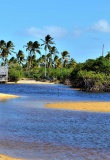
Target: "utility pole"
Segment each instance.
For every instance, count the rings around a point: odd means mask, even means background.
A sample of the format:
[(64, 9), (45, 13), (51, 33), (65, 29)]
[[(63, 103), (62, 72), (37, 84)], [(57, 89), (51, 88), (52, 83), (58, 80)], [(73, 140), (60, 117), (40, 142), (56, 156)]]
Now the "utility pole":
[(102, 50), (102, 58), (104, 54), (104, 45), (103, 43)]

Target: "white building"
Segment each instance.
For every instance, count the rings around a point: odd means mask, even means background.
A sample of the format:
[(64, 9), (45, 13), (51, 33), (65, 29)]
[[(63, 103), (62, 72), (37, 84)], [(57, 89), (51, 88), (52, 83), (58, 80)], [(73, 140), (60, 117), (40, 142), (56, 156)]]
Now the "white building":
[(8, 80), (8, 67), (4, 66), (0, 66), (0, 83), (6, 83)]

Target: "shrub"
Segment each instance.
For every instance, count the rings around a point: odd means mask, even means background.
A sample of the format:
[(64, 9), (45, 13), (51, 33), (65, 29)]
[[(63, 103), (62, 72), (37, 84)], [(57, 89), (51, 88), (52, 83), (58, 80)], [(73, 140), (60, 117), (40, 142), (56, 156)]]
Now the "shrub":
[(9, 72), (9, 81), (14, 82), (15, 82), (19, 81), (21, 77), (20, 76), (20, 72), (17, 70), (11, 69)]

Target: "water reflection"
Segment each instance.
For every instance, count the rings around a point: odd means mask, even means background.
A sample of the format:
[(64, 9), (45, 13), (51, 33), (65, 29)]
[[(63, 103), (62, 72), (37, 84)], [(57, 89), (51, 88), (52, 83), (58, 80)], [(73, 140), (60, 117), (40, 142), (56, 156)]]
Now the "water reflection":
[(104, 113), (90, 113), (74, 111), (67, 111), (51, 109), (45, 109), (43, 104), (58, 101), (65, 101), (92, 100), (96, 101), (97, 100), (110, 101), (109, 93), (94, 93), (96, 94), (90, 93), (80, 92), (76, 90), (70, 89), (66, 86), (60, 85), (16, 85), (1, 85), (0, 92), (9, 93), (14, 94), (21, 95), (22, 98), (12, 99), (5, 101), (0, 102), (0, 152), (14, 156), (21, 157), (31, 160), (39, 159), (46, 160), (74, 160), (87, 160), (91, 159), (106, 160), (110, 159), (110, 114)]

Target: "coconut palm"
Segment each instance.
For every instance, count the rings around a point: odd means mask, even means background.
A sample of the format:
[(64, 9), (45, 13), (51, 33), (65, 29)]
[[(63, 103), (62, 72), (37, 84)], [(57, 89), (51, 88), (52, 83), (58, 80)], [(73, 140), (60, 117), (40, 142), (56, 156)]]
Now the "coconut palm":
[(51, 61), (52, 65), (51, 63), (51, 67), (56, 65), (53, 63), (55, 63), (54, 60), (55, 56), (59, 53), (56, 47), (54, 46), (52, 46), (49, 50), (50, 55), (51, 53), (51, 59), (54, 61)]
[(68, 60), (70, 56), (68, 51), (63, 51), (61, 54), (62, 58), (62, 61), (63, 65), (62, 63), (63, 67), (67, 67), (66, 66), (68, 62)]
[(33, 57), (32, 59), (33, 54), (34, 55), (36, 55), (36, 53), (37, 53), (41, 54), (40, 49), (40, 43), (39, 45), (38, 41), (32, 42), (33, 41), (29, 41), (26, 46), (25, 44), (24, 47), (26, 47), (26, 51), (28, 51), (28, 56), (27, 60), (29, 60), (29, 64), (28, 62), (29, 66), (29, 70), (31, 67)]
[(15, 53), (14, 50), (14, 45), (12, 41), (8, 41), (6, 44), (6, 48), (7, 48), (9, 54), (11, 55), (12, 52)]
[(40, 45), (43, 46), (44, 44), (45, 56), (45, 78), (46, 76), (46, 61), (47, 49), (49, 49), (47, 50), (51, 49), (51, 45), (53, 45), (54, 44), (53, 39), (50, 35), (46, 35), (48, 36), (45, 36), (45, 40), (41, 39), (43, 42), (44, 43)]
[(8, 65), (11, 66), (12, 66), (17, 63), (17, 59), (15, 57), (11, 57), (8, 62)]
[(34, 42), (30, 41), (27, 43), (28, 44), (23, 46), (26, 47), (26, 51), (28, 51), (28, 55), (30, 55), (32, 50), (33, 43)]
[(2, 49), (1, 56), (3, 63), (1, 64), (6, 65), (8, 61), (8, 53), (7, 48), (3, 48), (5, 49)]
[(35, 41), (33, 44), (32, 52), (33, 52), (35, 56), (37, 54), (35, 53), (41, 54), (40, 49), (40, 43), (39, 45), (38, 41)]
[(1, 53), (2, 49), (6, 47), (6, 42), (3, 40), (1, 40), (0, 43), (0, 51)]
[(37, 64), (36, 55), (32, 55), (31, 59), (32, 61), (32, 68), (34, 68), (38, 66)]
[(3, 40), (1, 40), (0, 43), (0, 57), (2, 58), (4, 66), (5, 65), (6, 65), (8, 61), (8, 59), (9, 53), (11, 56), (12, 52), (15, 53), (14, 50), (14, 45), (12, 41), (8, 41), (7, 43)]
[(42, 55), (38, 60), (37, 58), (37, 62), (39, 69), (41, 66), (45, 66), (45, 55)]
[(59, 59), (60, 58), (56, 55), (54, 58), (54, 62), (55, 68), (57, 68)]
[(24, 54), (22, 50), (19, 50), (17, 54), (16, 54), (18, 62), (20, 65), (23, 63), (24, 59)]
[(68, 68), (74, 68), (76, 65), (76, 61), (72, 58), (71, 58), (68, 65)]
[(48, 68), (51, 68), (52, 66), (52, 58), (51, 53), (48, 53), (47, 56), (47, 64)]
[(56, 68), (57, 67), (58, 68), (62, 68), (62, 58), (59, 58), (57, 62)]

